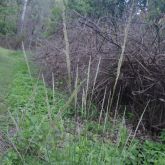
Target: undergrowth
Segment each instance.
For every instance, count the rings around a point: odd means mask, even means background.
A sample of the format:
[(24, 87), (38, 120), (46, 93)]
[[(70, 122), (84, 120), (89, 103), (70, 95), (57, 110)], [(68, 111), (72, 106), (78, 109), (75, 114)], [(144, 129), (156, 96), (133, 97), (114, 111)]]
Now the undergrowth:
[[(131, 137), (129, 134), (123, 121), (117, 123), (115, 127), (108, 121), (106, 125), (98, 124), (96, 121), (82, 120), (81, 115), (77, 121), (71, 114), (74, 114), (74, 108), (69, 103), (71, 102), (72, 98), (67, 99), (67, 96), (60, 94), (57, 90), (53, 91), (45, 85), (44, 78), (43, 81), (30, 77), (25, 64), (21, 64), (10, 88), (10, 91), (6, 101), (9, 107), (8, 112), (8, 118), (6, 118), (8, 125), (4, 130), (5, 137), (10, 146), (1, 159), (1, 165), (8, 165), (54, 165), (59, 164), (82, 165), (89, 164), (93, 165), (102, 164), (122, 165), (146, 164), (165, 165), (165, 144), (147, 141), (143, 142), (143, 143), (136, 140), (131, 141)], [(162, 134), (162, 140), (164, 137)]]

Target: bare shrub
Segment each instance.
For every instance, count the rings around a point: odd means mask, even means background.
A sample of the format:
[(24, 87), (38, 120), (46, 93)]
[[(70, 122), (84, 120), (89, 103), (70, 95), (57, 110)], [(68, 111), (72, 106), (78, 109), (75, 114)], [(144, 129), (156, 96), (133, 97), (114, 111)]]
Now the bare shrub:
[[(127, 112), (131, 113), (134, 124), (136, 125), (148, 101), (150, 101), (143, 118), (142, 123), (145, 129), (158, 131), (165, 128), (165, 115), (164, 111), (165, 105), (165, 84), (164, 80), (165, 76), (165, 51), (164, 46), (165, 39), (163, 35), (158, 40), (154, 26), (147, 23), (144, 18), (140, 16), (136, 16), (132, 21), (125, 50), (124, 57), (118, 82), (116, 88), (117, 89), (115, 94), (112, 109), (116, 104), (119, 101), (119, 105), (118, 112), (123, 111), (123, 106), (126, 107)], [(123, 18), (114, 24), (111, 18), (103, 18), (98, 20), (92, 21), (89, 19), (73, 13), (71, 16), (75, 19), (68, 19), (67, 27), (70, 49), (72, 85), (74, 87), (74, 82), (85, 80), (88, 76), (89, 80), (89, 84), (88, 100), (95, 102), (98, 106), (102, 107), (104, 99), (104, 105), (102, 110), (104, 113), (109, 101), (109, 94), (112, 90), (115, 82), (119, 56), (121, 52), (124, 37), (123, 30), (125, 26), (123, 23)], [(42, 46), (38, 47), (38, 58), (43, 67), (43, 71), (50, 85), (51, 84), (52, 76), (52, 72), (54, 73), (57, 87), (60, 87), (62, 82), (63, 88), (66, 84), (67, 80), (67, 68), (65, 59), (65, 55), (63, 51), (65, 47), (64, 38), (62, 27), (59, 26), (58, 31), (46, 40), (41, 41)], [(101, 59), (97, 78), (95, 77), (99, 59)], [(77, 81), (76, 73), (78, 68), (79, 76)], [(105, 90), (108, 91), (105, 97)], [(89, 68), (89, 60), (90, 64), (90, 71)], [(119, 93), (120, 95), (119, 100), (118, 100)], [(96, 79), (96, 85), (94, 82)]]

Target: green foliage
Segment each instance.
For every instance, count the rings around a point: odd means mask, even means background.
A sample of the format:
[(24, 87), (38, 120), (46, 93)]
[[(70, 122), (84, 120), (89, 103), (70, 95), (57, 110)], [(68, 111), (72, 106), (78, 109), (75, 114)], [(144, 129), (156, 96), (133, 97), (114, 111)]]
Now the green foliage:
[(139, 161), (142, 162), (144, 163), (142, 164), (148, 164), (163, 165), (165, 164), (165, 145), (159, 143), (147, 141), (142, 145), (141, 144), (140, 152), (138, 156), (139, 156)]
[(89, 0), (70, 0), (69, 2), (69, 6), (70, 8), (75, 10), (79, 12), (80, 13), (84, 14), (88, 14), (92, 9), (91, 4), (90, 6)]
[[(101, 1), (95, 0), (70, 0), (68, 4), (70, 8), (75, 10), (82, 14), (87, 14), (87, 15), (92, 17), (97, 18), (104, 16), (110, 16), (114, 19), (119, 18), (121, 18), (123, 14), (126, 9), (130, 8), (131, 4), (132, 1), (120, 0), (99, 0)], [(135, 1), (135, 9), (138, 10), (138, 9), (145, 10), (147, 9), (148, 11), (149, 19), (153, 21), (154, 20), (159, 18), (162, 17), (165, 12), (165, 0), (149, 0), (147, 3), (147, 0), (139, 0)]]
[(126, 4), (125, 0), (106, 0), (102, 1), (94, 0), (93, 1), (87, 0), (83, 0), (75, 1), (77, 0), (72, 0), (68, 2), (71, 9), (74, 9), (83, 14), (87, 14), (93, 17), (98, 18), (96, 17), (106, 16), (111, 15), (109, 16), (117, 17), (121, 17), (124, 10), (126, 6)]
[(9, 1), (3, 1), (1, 0), (0, 3), (0, 34), (5, 35), (10, 34), (14, 34), (16, 33), (17, 25), (17, 19), (18, 7), (16, 3), (16, 1), (11, 2)]
[(56, 31), (58, 23), (61, 21), (62, 17), (62, 11), (60, 7), (56, 6), (57, 7), (52, 8), (51, 12), (51, 16), (47, 23), (48, 24), (48, 28), (46, 32), (45, 33), (46, 36), (48, 36), (52, 34)]
[(165, 0), (150, 0), (148, 5), (149, 15), (150, 20), (160, 19), (163, 15), (161, 15), (165, 13)]
[[(27, 68), (24, 64), (19, 67), (19, 71), (16, 75), (11, 87), (10, 92), (7, 99), (8, 101), (8, 105), (10, 106), (10, 110), (14, 119), (20, 119), (16, 122), (20, 130), (15, 135), (12, 139), (13, 143), (17, 146), (19, 152), (27, 157), (31, 156), (35, 157), (45, 155), (46, 158), (47, 151), (46, 147), (49, 147), (55, 145), (53, 140), (54, 134), (53, 136), (52, 128), (50, 125), (50, 121), (48, 115), (48, 106), (46, 100), (46, 96), (44, 84), (41, 82), (36, 82), (34, 79), (32, 82), (27, 72)], [(53, 100), (52, 92), (48, 91), (49, 103), (52, 114), (52, 118), (55, 120), (54, 116), (64, 104), (64, 100), (62, 96), (56, 92)], [(15, 151), (11, 149), (4, 158), (4, 164), (8, 164), (8, 160), (12, 165), (16, 164), (17, 165), (22, 163), (22, 159), (20, 157)], [(37, 83), (34, 89), (33, 84)], [(53, 104), (54, 101), (57, 104)], [(56, 119), (57, 123), (59, 119)]]
[(161, 133), (161, 136), (160, 137), (162, 142), (165, 143), (165, 131), (164, 129)]

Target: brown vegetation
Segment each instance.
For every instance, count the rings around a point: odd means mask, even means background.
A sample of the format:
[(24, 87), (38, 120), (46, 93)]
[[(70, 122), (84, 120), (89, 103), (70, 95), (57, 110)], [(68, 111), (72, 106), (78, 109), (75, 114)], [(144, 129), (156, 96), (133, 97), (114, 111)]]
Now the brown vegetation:
[[(165, 128), (165, 84), (164, 80), (165, 76), (165, 50), (164, 48), (165, 38), (162, 37), (163, 29), (160, 24), (153, 25), (146, 21), (142, 14), (141, 15), (134, 17), (131, 23), (131, 26), (129, 30), (128, 37), (124, 54), (124, 59), (122, 63), (121, 73), (118, 81), (112, 108), (118, 103), (118, 112), (122, 111), (124, 105), (127, 112), (132, 114), (131, 121), (136, 125), (140, 118), (148, 102), (149, 103), (146, 110), (141, 124), (144, 131), (146, 129), (152, 131), (159, 131)], [(83, 80), (88, 76), (90, 79), (89, 87), (90, 89), (88, 95), (92, 95), (92, 99), (98, 106), (102, 106), (105, 93), (106, 95), (104, 103), (104, 107), (107, 107), (109, 95), (113, 88), (115, 82), (119, 56), (121, 53), (122, 45), (124, 37), (125, 18), (124, 17), (116, 22), (111, 18), (100, 18), (102, 19), (92, 21), (76, 13), (72, 13), (72, 19), (67, 22), (67, 27), (69, 39), (72, 77), (72, 83), (73, 87), (76, 80), (77, 68), (79, 75), (79, 81)], [(51, 83), (52, 77), (52, 73), (54, 73), (57, 84), (57, 88), (61, 86), (61, 82), (65, 86), (67, 82), (67, 69), (64, 51), (65, 45), (63, 36), (62, 25), (60, 25), (56, 33), (46, 40), (40, 41), (42, 46), (38, 47), (38, 58), (43, 67), (43, 71), (49, 83)], [(97, 75), (96, 83), (94, 83), (95, 78), (99, 61), (100, 58), (99, 72)], [(90, 77), (89, 74), (89, 62), (90, 60)], [(157, 28), (159, 28), (159, 32), (158, 34)], [(93, 88), (95, 92), (91, 92)]]

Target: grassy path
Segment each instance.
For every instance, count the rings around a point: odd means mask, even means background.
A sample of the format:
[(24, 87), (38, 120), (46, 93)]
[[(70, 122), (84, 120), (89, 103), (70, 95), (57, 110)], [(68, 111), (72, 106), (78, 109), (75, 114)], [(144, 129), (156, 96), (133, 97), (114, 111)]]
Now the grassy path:
[(21, 58), (20, 57), (20, 53), (16, 53), (16, 52), (8, 50), (1, 48), (0, 49), (0, 115), (1, 113), (6, 111), (6, 105), (4, 104), (4, 100), (7, 95), (9, 91), (10, 85), (14, 76), (16, 73), (17, 72), (16, 69), (19, 64)]
[(8, 95), (10, 91), (10, 88), (14, 78), (17, 73), (19, 69), (18, 68), (22, 62), (21, 58), (22, 59), (21, 53), (5, 49), (1, 48), (0, 49), (0, 155), (2, 155), (6, 147), (6, 143), (4, 138), (3, 135), (2, 130), (5, 129), (8, 124), (8, 119), (7, 121), (8, 115), (6, 114), (8, 106), (6, 103), (6, 98)]

